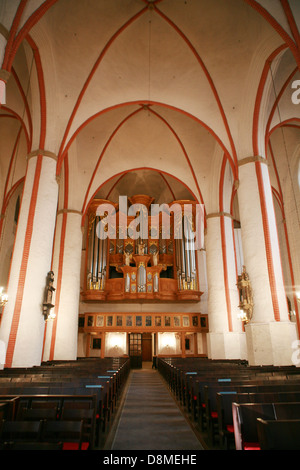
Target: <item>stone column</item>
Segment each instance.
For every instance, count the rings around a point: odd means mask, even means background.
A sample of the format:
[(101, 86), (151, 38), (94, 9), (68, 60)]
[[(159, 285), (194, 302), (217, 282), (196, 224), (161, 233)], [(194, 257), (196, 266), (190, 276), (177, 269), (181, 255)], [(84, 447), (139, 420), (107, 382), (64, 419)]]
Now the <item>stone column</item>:
[(55, 303), (54, 312), (56, 316), (54, 320), (47, 322), (47, 330), (44, 354), (44, 360), (75, 360), (77, 357), (78, 333), (78, 323), (80, 292), (80, 276), (82, 244), (81, 212), (72, 210), (62, 210), (58, 212), (54, 252), (53, 259), (53, 269), (56, 281)]
[(286, 297), (284, 286), (276, 222), (270, 181), (267, 163), (263, 157), (250, 157), (239, 161), (239, 186), (238, 193), (244, 260), (253, 290), (254, 307), (252, 320), (245, 327), (247, 343), (248, 360), (251, 365), (262, 365), (266, 364), (283, 365), (292, 364), (292, 343), (296, 338), (296, 325), (289, 321)]
[(41, 364), (41, 360), (45, 323), (42, 311), (47, 274), (51, 268), (51, 259), (57, 207), (58, 187), (55, 176), (56, 168), (56, 157), (52, 153), (38, 150), (29, 155), (22, 199), (11, 264), (7, 291), (8, 297), (8, 302), (4, 310), (0, 331), (0, 339), (5, 346), (6, 352), (5, 367), (29, 367)]
[(208, 342), (208, 356), (212, 359), (240, 359), (245, 358), (245, 336), (242, 330), (242, 326), (237, 317), (239, 300), (237, 288), (236, 284), (237, 280), (233, 237), (232, 222), (230, 214), (224, 213), (214, 213), (207, 216), (206, 250), (207, 268), (208, 294), (208, 308), (209, 332), (207, 336)]

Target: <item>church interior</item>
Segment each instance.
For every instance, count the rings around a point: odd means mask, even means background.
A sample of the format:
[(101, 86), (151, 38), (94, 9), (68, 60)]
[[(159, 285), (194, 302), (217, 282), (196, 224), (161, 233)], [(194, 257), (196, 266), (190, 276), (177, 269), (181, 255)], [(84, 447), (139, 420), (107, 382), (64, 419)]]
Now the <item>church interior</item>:
[[(300, 255), (300, 4), (298, 0), (65, 0), (0, 0), (0, 449), (115, 449), (184, 449), (287, 450), (300, 448)], [(157, 430), (156, 414), (164, 425)]]

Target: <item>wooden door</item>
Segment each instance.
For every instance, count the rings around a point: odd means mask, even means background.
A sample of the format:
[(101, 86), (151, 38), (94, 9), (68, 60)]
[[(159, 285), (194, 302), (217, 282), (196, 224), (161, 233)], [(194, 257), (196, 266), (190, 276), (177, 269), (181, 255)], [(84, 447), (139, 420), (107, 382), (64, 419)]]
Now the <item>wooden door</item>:
[(129, 336), (129, 352), (131, 368), (141, 368), (142, 366), (142, 334), (140, 333), (131, 333)]
[(147, 361), (152, 361), (152, 337), (151, 333), (144, 333), (142, 336), (142, 360), (146, 362)]

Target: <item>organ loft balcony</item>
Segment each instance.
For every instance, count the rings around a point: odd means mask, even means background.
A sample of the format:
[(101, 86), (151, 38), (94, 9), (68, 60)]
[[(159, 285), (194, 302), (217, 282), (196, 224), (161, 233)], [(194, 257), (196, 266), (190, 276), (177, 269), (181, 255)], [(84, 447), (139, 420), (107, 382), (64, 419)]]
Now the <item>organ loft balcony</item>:
[(162, 205), (154, 204), (154, 199), (144, 195), (137, 195), (131, 198), (119, 197), (119, 204), (100, 199), (94, 199), (89, 207), (86, 246), (85, 279), (85, 288), (81, 294), (82, 300), (86, 302), (109, 301), (155, 301), (166, 302), (183, 301), (198, 302), (202, 294), (199, 289), (198, 275), (197, 246), (195, 242), (195, 234), (196, 202), (183, 200)]

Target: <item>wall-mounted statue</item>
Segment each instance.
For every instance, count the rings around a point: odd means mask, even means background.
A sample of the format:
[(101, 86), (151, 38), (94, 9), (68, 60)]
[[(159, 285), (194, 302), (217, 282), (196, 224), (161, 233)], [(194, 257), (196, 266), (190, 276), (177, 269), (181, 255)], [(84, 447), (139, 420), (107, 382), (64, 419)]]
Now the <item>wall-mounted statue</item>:
[(46, 320), (50, 317), (50, 311), (54, 306), (53, 302), (52, 304), (53, 293), (55, 290), (54, 285), (53, 287), (54, 281), (54, 273), (53, 271), (49, 271), (47, 275), (45, 291), (44, 295), (43, 310), (43, 314)]
[(239, 290), (239, 307), (245, 314), (244, 322), (245, 321), (247, 322), (251, 320), (253, 313), (253, 296), (252, 289), (249, 277), (245, 266), (243, 266), (241, 275), (238, 277), (238, 281), (237, 285)]

